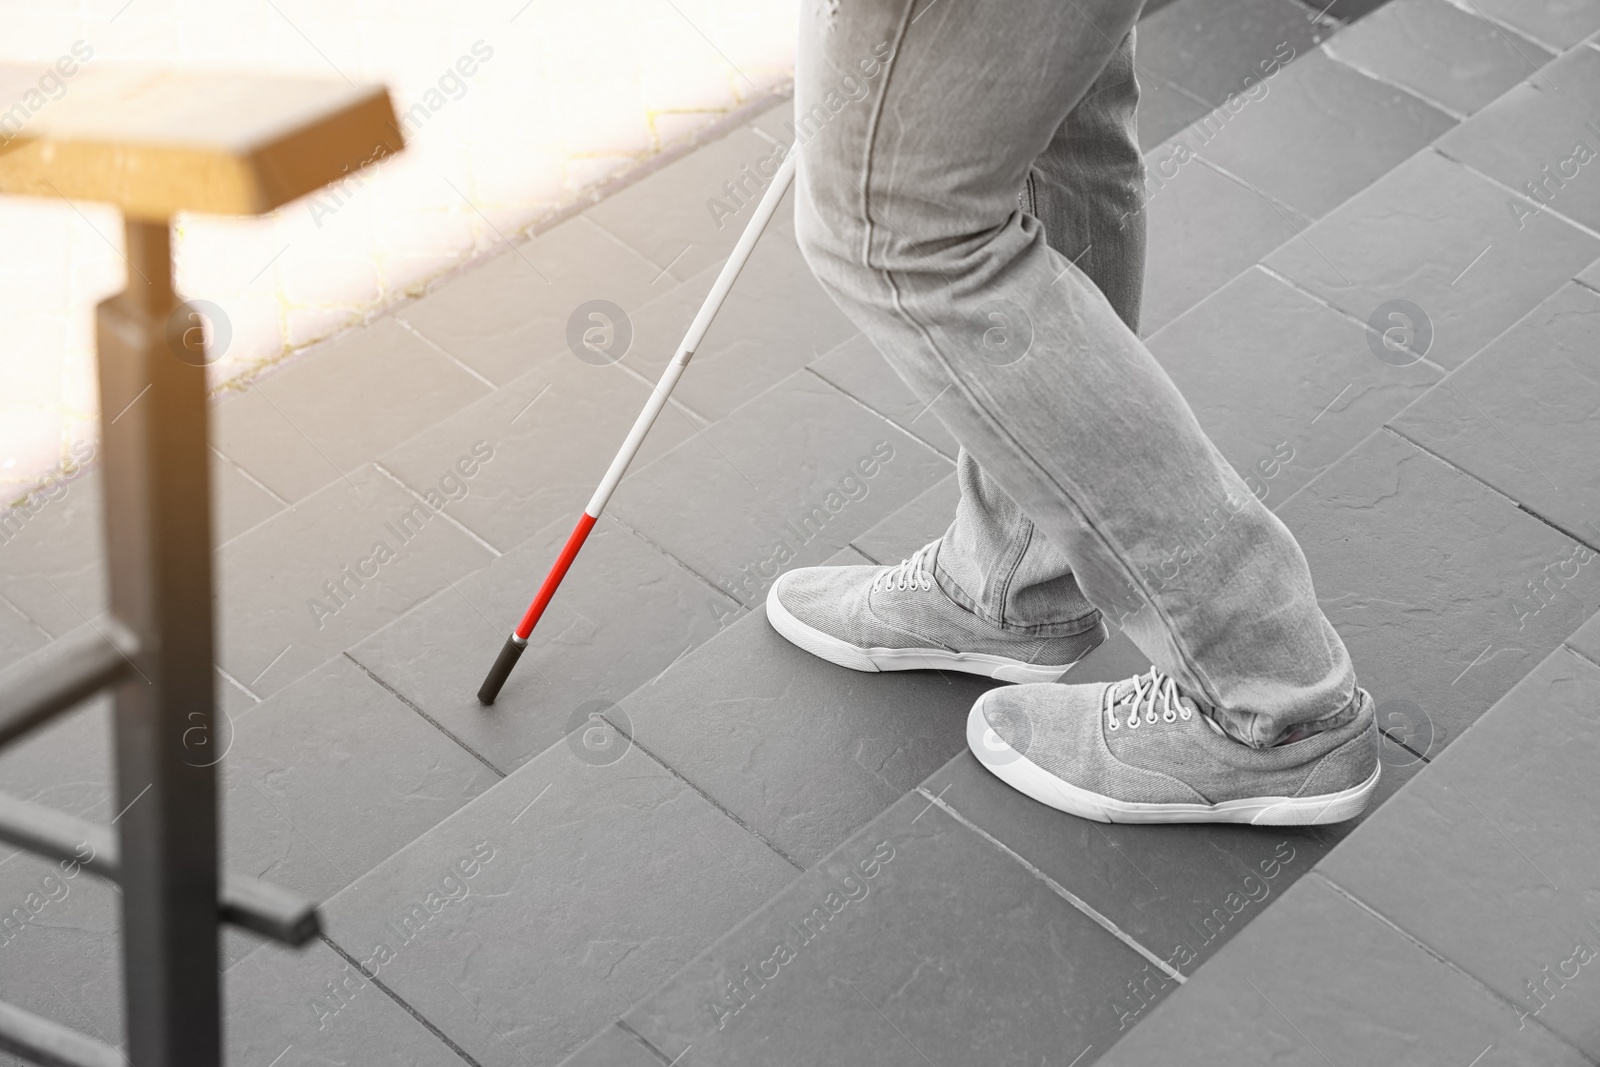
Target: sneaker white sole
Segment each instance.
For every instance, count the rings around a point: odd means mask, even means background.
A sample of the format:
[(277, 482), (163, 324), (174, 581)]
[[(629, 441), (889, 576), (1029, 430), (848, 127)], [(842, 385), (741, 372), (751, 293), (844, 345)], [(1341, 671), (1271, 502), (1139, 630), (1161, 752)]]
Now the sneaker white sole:
[(766, 598), (766, 613), (773, 628), (793, 644), (814, 655), (840, 666), (863, 672), (918, 670), (952, 670), (1010, 683), (1054, 682), (1084, 657), (1065, 665), (1043, 665), (991, 654), (953, 652), (938, 648), (877, 648), (856, 646), (810, 626), (797, 618), (784, 607), (777, 595), (778, 583), (774, 582)]
[(1072, 785), (1035, 764), (997, 736), (983, 714), (981, 697), (968, 715), (967, 738), (970, 749), (990, 771), (1012, 788), (1050, 807), (1094, 821), (1112, 823), (1241, 823), (1251, 825), (1320, 825), (1342, 822), (1354, 817), (1366, 808), (1379, 780), (1381, 764), (1364, 783), (1336, 793), (1305, 797), (1264, 796), (1227, 801), (1212, 805), (1185, 803), (1153, 803), (1122, 801)]

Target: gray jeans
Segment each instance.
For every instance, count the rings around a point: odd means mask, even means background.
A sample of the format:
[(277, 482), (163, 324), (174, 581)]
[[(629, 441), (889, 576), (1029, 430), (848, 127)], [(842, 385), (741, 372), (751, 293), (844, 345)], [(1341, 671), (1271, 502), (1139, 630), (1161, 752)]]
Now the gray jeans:
[(962, 498), (937, 560), (937, 579), (950, 597), (994, 624), (1029, 634), (1076, 633), (1102, 612), (1242, 742), (1264, 747), (1301, 722), (1336, 725), (1354, 715), (1355, 677), (1346, 649), (1318, 606), (1305, 558), (1287, 528), (1259, 502), (1206, 436), (1182, 396), (1136, 336), (1144, 264), (1143, 165), (1135, 134), (1134, 23), (1141, 4), (1128, 0), (803, 0), (795, 93), (798, 140), (797, 235), (819, 281), (963, 446), (957, 465)]

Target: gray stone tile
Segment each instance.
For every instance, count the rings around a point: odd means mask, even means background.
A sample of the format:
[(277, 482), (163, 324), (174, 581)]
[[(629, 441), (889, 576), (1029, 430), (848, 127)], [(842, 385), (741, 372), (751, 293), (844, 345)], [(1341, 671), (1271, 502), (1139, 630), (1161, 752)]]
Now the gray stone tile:
[(1143, 38), (1137, 42), (1139, 70), (1137, 75), (1140, 92), (1137, 114), (1140, 151), (1148, 151), (1168, 140), (1211, 109), (1211, 105), (1195, 98), (1187, 91), (1172, 85), (1145, 68), (1143, 60)]
[(1424, 755), (1442, 750), (1600, 606), (1600, 571), (1588, 568), (1531, 618), (1516, 609), (1527, 582), (1544, 578), (1547, 566), (1572, 557), (1574, 543), (1487, 488), (1385, 430), (1380, 431), (1280, 507), (1278, 513), (1299, 541), (1315, 581), (1320, 605), (1349, 648), (1361, 684), (1373, 694), (1381, 717), (1396, 712), (1416, 718), (1419, 732), (1432, 734)]
[(1576, 279), (1592, 289), (1600, 290), (1600, 259), (1598, 259), (1577, 275)]
[(608, 1026), (561, 1063), (561, 1067), (661, 1067), (661, 1060), (640, 1040), (617, 1024)]
[(558, 1063), (609, 1021), (669, 976), (791, 879), (795, 869), (614, 731), (599, 722), (577, 731), (380, 866), (325, 906), (330, 938), (485, 1067), (537, 1067)]
[(605, 300), (624, 308), (637, 307), (672, 288), (678, 281), (581, 215), (507, 250), (397, 311), (397, 317), (451, 355), (498, 385), (508, 383), (532, 370), (541, 358), (568, 350), (567, 330), (574, 316), (588, 324), (579, 307), (592, 300)]
[(1536, 3), (1526, 3), (1519, 0), (1475, 0), (1475, 8), (1484, 14), (1540, 41), (1560, 49), (1568, 48), (1600, 30), (1600, 3), (1595, 0), (1546, 0)]
[[(1600, 138), (1592, 102), (1600, 97), (1600, 51), (1589, 46), (1573, 49), (1439, 139), (1438, 148), (1565, 217), (1574, 219), (1592, 229), (1600, 229), (1600, 180), (1594, 173)], [(1528, 212), (1538, 210), (1538, 205), (1517, 204)], [(1506, 196), (1507, 204), (1519, 203)]]
[(492, 709), (479, 706), (475, 694), (507, 635), (521, 617), (572, 528), (566, 518), (552, 524), (483, 570), (456, 581), (455, 585), (351, 650), (354, 658), (501, 770), (509, 772), (560, 740), (589, 711), (625, 697), (741, 614), (744, 609), (607, 517), (601, 519), (535, 631), (517, 669)]
[(1296, 235), (1308, 223), (1197, 159), (1182, 163), (1175, 146), (1169, 146), (1147, 156), (1146, 207), (1149, 245), (1139, 332), (1148, 337)]
[[(23, 852), (0, 865), (0, 911), (9, 922), (0, 936), (0, 1000), (111, 1044), (123, 1041), (121, 963), (119, 927), (120, 897), (112, 885), (71, 865), (66, 866)], [(25, 1063), (0, 1052), (0, 1065)], [(10, 846), (4, 846), (2, 858), (14, 855)]]
[(758, 610), (684, 657), (656, 681), (620, 702), (636, 741), (797, 862), (810, 867), (963, 748), (966, 712), (990, 683), (969, 675), (941, 672), (862, 673), (824, 663), (781, 638)]
[[(1421, 347), (1424, 328), (1431, 338), (1422, 354), (1445, 367), (1457, 367), (1569, 279), (1600, 252), (1600, 241), (1548, 213), (1520, 223), (1508, 207), (1508, 193), (1429, 149), (1412, 157), (1309, 229), (1302, 241), (1291, 241), (1266, 259), (1265, 264), (1381, 332), (1367, 358), (1376, 362), (1407, 363), (1415, 354), (1384, 343), (1381, 333), (1400, 325), (1411, 327), (1406, 344)], [(1384, 309), (1396, 301), (1408, 301), (1420, 308), (1426, 323), (1412, 322), (1414, 311), (1394, 317)]]
[(819, 563), (950, 471), (950, 461), (865, 409), (816, 376), (801, 371), (641, 470), (619, 490), (609, 512), (749, 607), (759, 603), (772, 579), (786, 566)]
[(1566, 644), (1591, 661), (1600, 664), (1600, 614), (1593, 615), (1566, 640)]
[(387, 318), (345, 335), (224, 399), (213, 410), (213, 440), (219, 450), (286, 501), (296, 502), (489, 391), (483, 383), (395, 321)]
[(91, 470), (76, 479), (58, 484), (52, 498), (36, 497), (25, 507), (7, 512), (0, 542), (0, 595), (50, 637), (59, 637), (105, 610), (107, 595), (105, 586), (100, 477), (99, 470)]
[(1447, 0), (1392, 0), (1324, 46), (1330, 54), (1358, 68), (1405, 87), (1459, 115), (1471, 115), (1554, 58), (1553, 54), (1521, 35), (1498, 26)]
[(1203, 1049), (1203, 1063), (1292, 1065), (1381, 1064), (1409, 1067), (1472, 1062), (1576, 1067), (1586, 1061), (1573, 1049), (1537, 1027), (1519, 1031), (1516, 1016), (1507, 1005), (1376, 918), (1314, 874), (1295, 885), (1185, 987), (1118, 1043), (1100, 1063), (1106, 1067), (1137, 1067), (1162, 1062), (1189, 1063)]
[[(763, 236), (703, 340), (673, 395), (692, 410), (714, 421), (832, 349), (856, 331), (816, 281), (790, 234), (776, 230)], [(622, 362), (650, 383), (657, 381), (677, 349), (721, 269), (720, 262), (700, 272), (669, 293), (629, 313), (632, 320), (633, 342)]]
[(848, 546), (825, 561), (822, 565), (831, 566), (847, 566), (876, 565), (874, 560), (870, 559), (852, 546)]
[[(113, 731), (111, 696), (102, 694), (21, 737), (0, 751), (0, 792), (77, 817), (107, 823), (117, 813), (111, 796)], [(0, 845), (0, 850), (9, 855), (12, 846)], [(10, 676), (0, 676), (0, 686)]]
[[(511, 549), (551, 523), (575, 523), (652, 391), (616, 366), (591, 366), (565, 353), (540, 361), (538, 368), (435, 425), (379, 459), (379, 464), (420, 494), (438, 493), (447, 514), (502, 551)], [(634, 464), (635, 471), (696, 432), (695, 423), (679, 408), (663, 411)]]
[(1422, 363), (1397, 368), (1373, 357), (1367, 329), (1259, 269), (1251, 269), (1148, 340), (1148, 346), (1188, 401), (1209, 437), (1241, 474), (1251, 492), (1273, 509), (1440, 379), (1439, 371)]
[(1247, 75), (1256, 81), (1309, 50), (1330, 32), (1330, 26), (1312, 21), (1315, 12), (1289, 0), (1181, 0), (1138, 22), (1136, 56), (1139, 67), (1213, 104), (1221, 104), (1230, 93), (1241, 90)]
[(953, 521), (960, 496), (960, 490), (955, 475), (951, 474), (936, 483), (910, 502), (868, 530), (857, 536), (852, 543), (864, 556), (881, 565), (893, 565), (935, 539), (941, 537)]
[[(1070, 816), (1026, 797), (998, 779), (971, 752), (963, 752), (926, 780), (922, 787), (1091, 905), (1179, 972), (1190, 975), (1259, 915), (1339, 841), (1359, 825), (1357, 821), (1326, 827), (1173, 826), (1102, 824)], [(1423, 766), (1419, 761), (1403, 769), (1386, 764), (1370, 813)], [(1129, 996), (1123, 1006), (1135, 1020), (1143, 1019), (1145, 1005)], [(1097, 680), (1076, 672), (1098, 664), (1082, 663), (1068, 679), (1074, 682)]]
[[(1600, 475), (1593, 458), (1600, 453), (1600, 423), (1593, 415), (1600, 406), (1600, 381), (1595, 374), (1594, 355), (1600, 348), (1600, 293), (1569, 283), (1392, 421), (1395, 430), (1491, 485), (1591, 546), (1600, 546)], [(1575, 563), (1555, 574), (1543, 598), (1558, 592)]]
[(1558, 648), (1387, 806), (1322, 862), (1321, 873), (1511, 1002), (1500, 1010), (1514, 1019), (1533, 1016), (1593, 1057), (1600, 1053), (1600, 990), (1582, 974), (1597, 958), (1592, 948), (1575, 956), (1574, 944), (1593, 946), (1600, 938), (1600, 921), (1594, 917), (1594, 886), (1600, 878), (1600, 853), (1592, 815), (1600, 799), (1600, 779), (1592, 771), (1600, 750), (1600, 667)]
[(368, 676), (359, 665), (341, 656), (234, 720), (232, 743), (219, 765), (224, 789), (226, 865), (319, 900), (331, 896), (499, 780), (497, 775)]
[(1325, 214), (1452, 127), (1455, 120), (1410, 93), (1368, 77), (1335, 60), (1319, 49), (1301, 56), (1271, 80), (1265, 96), (1242, 107), (1219, 131), (1191, 140), (1203, 157), (1313, 219)]
[(210, 461), (214, 518), (213, 541), (217, 544), (223, 543), (266, 520), (284, 508), (284, 502), (255, 482), (227, 458), (213, 452)]
[(278, 1067), (324, 1067), (329, 1064), (380, 1064), (398, 1067), (459, 1067), (463, 1060), (443, 1040), (325, 944), (316, 942), (300, 951), (269, 946), (233, 968), (224, 976), (226, 1063)]
[(739, 127), (600, 202), (586, 213), (591, 221), (629, 245), (661, 269), (668, 269), (678, 279), (687, 279), (726, 259), (752, 213), (746, 205), (759, 199), (764, 182), (752, 177), (767, 160), (771, 171), (783, 157), (774, 145), (748, 127)]
[(776, 1065), (830, 1063), (901, 1065), (1086, 1061), (1116, 1038), (1116, 1003), (1129, 983), (1146, 980), (1148, 963), (1021, 865), (918, 795), (912, 793), (792, 884), (624, 1017), (626, 1022), (664, 1055), (699, 1064)]
[(8, 666), (40, 648), (49, 641), (49, 636), (6, 599), (0, 596), (0, 669)]
[(857, 333), (808, 366), (813, 372), (953, 460), (959, 449), (959, 444), (925, 402), (920, 401), (864, 334)]
[(262, 698), (313, 669), (492, 558), (489, 550), (369, 465), (340, 478), (302, 502), (217, 550), (215, 571), (220, 607), (217, 659), (223, 668)]

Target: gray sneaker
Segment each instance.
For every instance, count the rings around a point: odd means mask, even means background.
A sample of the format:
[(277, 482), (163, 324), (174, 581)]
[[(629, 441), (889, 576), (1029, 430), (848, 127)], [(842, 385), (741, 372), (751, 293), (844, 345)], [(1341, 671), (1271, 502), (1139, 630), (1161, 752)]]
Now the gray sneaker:
[(991, 625), (949, 599), (934, 580), (932, 566), (940, 541), (934, 541), (894, 567), (866, 566), (810, 567), (787, 571), (771, 586), (766, 602), (768, 619), (775, 630), (797, 646), (840, 666), (867, 672), (944, 668), (1007, 682), (1053, 682), (1102, 642), (1108, 632), (1099, 620), (1079, 634), (1046, 637), (1019, 635)]
[(967, 734), (970, 749), (1002, 781), (1046, 805), (1095, 821), (1134, 823), (1230, 822), (1257, 825), (1314, 825), (1342, 822), (1365, 809), (1379, 780), (1378, 739), (1372, 698), (1362, 689), (1354, 720), (1291, 743), (1257, 750), (1232, 739), (1167, 677), (1153, 668), (1148, 674), (1110, 684), (1034, 685), (991, 690), (978, 700), (969, 714)]

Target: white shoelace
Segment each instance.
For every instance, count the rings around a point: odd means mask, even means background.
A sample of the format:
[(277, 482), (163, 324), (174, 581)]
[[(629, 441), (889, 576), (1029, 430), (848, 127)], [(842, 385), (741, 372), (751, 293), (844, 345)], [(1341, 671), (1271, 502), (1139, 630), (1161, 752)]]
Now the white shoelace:
[(916, 551), (908, 558), (877, 576), (872, 585), (872, 591), (892, 588), (898, 591), (905, 591), (913, 587), (923, 591), (931, 591), (934, 587), (933, 577), (926, 567), (927, 557), (940, 542), (935, 541)]
[[(1108, 687), (1103, 698), (1103, 709), (1108, 717), (1108, 730), (1115, 731), (1125, 725), (1131, 729), (1137, 729), (1142, 718), (1145, 723), (1154, 724), (1158, 721), (1157, 702), (1161, 704), (1160, 720), (1169, 723), (1182, 719), (1187, 722), (1192, 716), (1190, 708), (1180, 701), (1176, 681), (1153, 666), (1147, 674), (1134, 676), (1116, 683)], [(1125, 722), (1121, 721), (1117, 706), (1124, 703), (1131, 705), (1131, 712)]]

